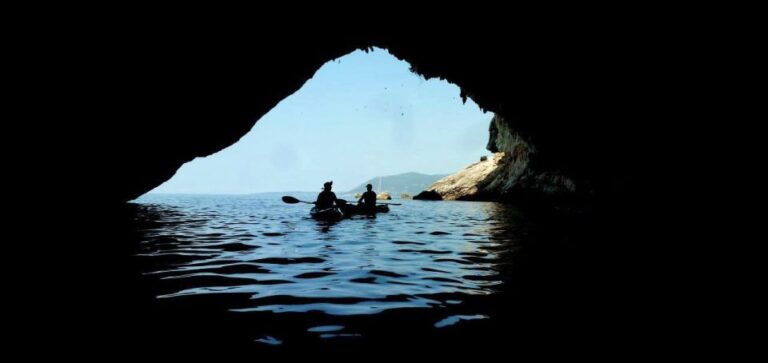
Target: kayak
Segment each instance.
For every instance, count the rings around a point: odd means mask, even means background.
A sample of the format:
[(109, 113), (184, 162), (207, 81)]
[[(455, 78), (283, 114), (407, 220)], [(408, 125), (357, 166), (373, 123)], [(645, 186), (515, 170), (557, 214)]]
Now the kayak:
[(310, 216), (316, 220), (335, 221), (340, 220), (343, 216), (342, 212), (337, 208), (331, 207), (333, 208), (323, 208), (325, 209), (312, 208), (310, 211)]
[[(358, 205), (347, 204), (342, 207), (343, 212), (345, 217), (350, 217), (354, 215), (364, 215), (369, 214), (364, 208)], [(376, 205), (375, 213), (385, 213), (390, 211), (388, 205)]]
[[(367, 215), (369, 214), (366, 209), (358, 205), (341, 203), (338, 207), (319, 209), (315, 207), (310, 210), (310, 216), (316, 220), (333, 221), (337, 221), (345, 217), (349, 218), (355, 215)], [(376, 214), (389, 212), (389, 206), (380, 204), (376, 205), (375, 212)]]

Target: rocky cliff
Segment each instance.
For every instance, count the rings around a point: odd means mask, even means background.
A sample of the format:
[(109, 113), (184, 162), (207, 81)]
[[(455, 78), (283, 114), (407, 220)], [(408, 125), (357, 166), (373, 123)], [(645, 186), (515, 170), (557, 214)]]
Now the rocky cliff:
[(536, 161), (537, 153), (535, 147), (512, 128), (511, 123), (497, 115), (491, 121), (487, 149), (495, 153), (492, 158), (472, 164), (457, 173), (441, 179), (432, 185), (428, 190), (436, 192), (446, 200), (490, 200), (515, 198), (522, 195), (531, 196), (574, 196), (576, 192), (576, 185), (572, 179), (556, 171), (550, 171), (538, 168)]

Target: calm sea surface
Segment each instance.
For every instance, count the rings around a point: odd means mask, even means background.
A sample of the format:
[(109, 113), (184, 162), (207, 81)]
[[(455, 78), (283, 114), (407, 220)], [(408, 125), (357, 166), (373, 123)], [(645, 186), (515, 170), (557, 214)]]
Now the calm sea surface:
[[(523, 213), (514, 207), (493, 202), (466, 202), (390, 201), (403, 204), (376, 218), (357, 217), (333, 223), (315, 221), (309, 217), (309, 204), (283, 204), (278, 193), (247, 196), (170, 195), (147, 195), (136, 200), (135, 223), (138, 242), (131, 257), (138, 267), (142, 283), (152, 289), (154, 312), (159, 315), (171, 314), (185, 323), (185, 333), (198, 337), (222, 334), (237, 342), (267, 349), (309, 346), (362, 346), (386, 342), (438, 341), (447, 335), (478, 339), (515, 320), (516, 310), (509, 306), (511, 288), (516, 278), (515, 259), (529, 240), (530, 226)], [(313, 200), (316, 195), (293, 193), (300, 200)]]

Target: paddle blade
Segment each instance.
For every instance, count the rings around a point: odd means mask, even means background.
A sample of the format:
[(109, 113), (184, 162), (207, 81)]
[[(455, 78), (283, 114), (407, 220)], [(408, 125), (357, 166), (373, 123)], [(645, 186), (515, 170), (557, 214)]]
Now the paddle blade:
[(293, 197), (289, 196), (283, 196), (282, 199), (283, 202), (290, 204), (294, 204), (299, 203), (299, 200)]

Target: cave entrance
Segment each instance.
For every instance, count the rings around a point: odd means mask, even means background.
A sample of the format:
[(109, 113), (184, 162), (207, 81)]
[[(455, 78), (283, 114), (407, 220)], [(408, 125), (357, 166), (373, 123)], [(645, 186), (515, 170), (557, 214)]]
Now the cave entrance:
[[(485, 148), (488, 138), (488, 127), (492, 114), (484, 112), (470, 99), (463, 103), (458, 87), (443, 80), (426, 80), (412, 72), (408, 63), (398, 60), (384, 49), (374, 48), (367, 51), (359, 50), (323, 65), (301, 89), (281, 102), (257, 122), (253, 128), (236, 143), (210, 156), (196, 159), (182, 166), (173, 177), (148, 193), (231, 194), (296, 191), (319, 191), (325, 181), (334, 180), (334, 192), (350, 192), (371, 180), (406, 173), (435, 176), (455, 173), (489, 153)], [(403, 194), (419, 193), (415, 185), (405, 188), (383, 179), (380, 192), (389, 192), (396, 198)], [(414, 179), (414, 183), (427, 184), (434, 178), (422, 176)]]
[[(527, 235), (516, 209), (495, 202), (440, 202), (400, 199), (402, 193), (416, 194), (443, 175), (454, 173), (486, 156), (491, 114), (483, 113), (472, 100), (462, 101), (459, 88), (444, 81), (422, 79), (384, 50), (356, 51), (324, 65), (299, 91), (282, 101), (235, 144), (215, 154), (186, 163), (175, 176), (138, 200), (134, 221), (140, 231), (136, 257), (157, 298), (151, 311), (172, 311), (189, 306), (194, 315), (181, 320), (204, 328), (181, 331), (179, 337), (226, 334), (226, 340), (269, 346), (275, 345), (334, 344), (335, 340), (396, 346), (413, 341), (440, 343), (444, 329), (459, 330), (466, 337), (478, 337), (508, 323), (497, 319), (497, 307), (510, 306), (497, 291), (506, 280), (507, 260), (516, 243)], [(310, 218), (310, 205), (281, 202), (281, 196), (288, 195), (312, 202), (325, 182), (331, 180), (338, 197), (349, 200), (370, 181), (377, 193), (390, 192), (397, 206), (382, 216), (346, 212), (343, 221)], [(235, 318), (200, 322), (201, 310), (215, 317), (234, 313)]]

